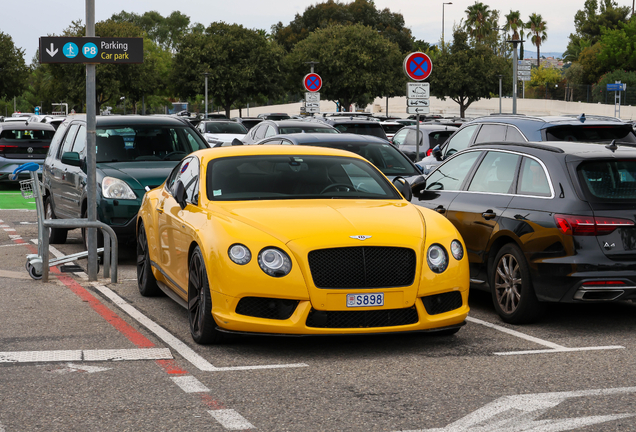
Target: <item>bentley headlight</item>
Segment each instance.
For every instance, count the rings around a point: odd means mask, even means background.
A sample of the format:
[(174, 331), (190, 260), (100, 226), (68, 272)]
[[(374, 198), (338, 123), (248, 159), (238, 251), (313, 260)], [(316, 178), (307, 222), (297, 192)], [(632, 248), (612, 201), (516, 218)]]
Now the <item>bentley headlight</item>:
[(273, 277), (281, 277), (287, 275), (291, 270), (292, 265), (291, 260), (285, 252), (277, 248), (271, 247), (267, 247), (260, 252), (258, 256), (258, 263), (262, 270), (267, 274)]
[(435, 244), (430, 246), (427, 252), (427, 260), (429, 267), (433, 272), (437, 273), (441, 273), (445, 271), (448, 266), (448, 256), (446, 251), (440, 244)]
[(135, 194), (127, 183), (122, 180), (116, 178), (110, 177), (105, 177), (102, 181), (102, 193), (103, 197), (113, 199), (137, 199)]
[(451, 253), (455, 259), (459, 261), (463, 258), (464, 254), (464, 250), (462, 245), (460, 241), (454, 239), (451, 243)]
[(228, 249), (228, 254), (231, 260), (235, 263), (240, 265), (244, 265), (250, 262), (251, 258), (251, 253), (249, 249), (245, 246), (241, 244), (234, 244)]

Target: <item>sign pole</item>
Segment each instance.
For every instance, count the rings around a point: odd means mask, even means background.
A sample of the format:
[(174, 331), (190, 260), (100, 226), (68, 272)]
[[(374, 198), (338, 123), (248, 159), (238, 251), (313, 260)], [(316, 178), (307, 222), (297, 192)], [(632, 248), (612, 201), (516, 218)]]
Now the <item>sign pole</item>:
[(421, 161), (420, 160), (420, 115), (418, 112), (416, 115), (416, 153), (415, 162)]
[[(87, 219), (92, 222), (96, 221), (96, 102), (95, 98), (96, 94), (96, 69), (95, 64), (86, 64), (86, 102), (87, 124)], [(87, 267), (89, 281), (97, 281), (97, 235), (96, 228), (86, 228), (88, 256), (88, 269)], [(95, 0), (86, 0), (86, 37), (95, 37)]]

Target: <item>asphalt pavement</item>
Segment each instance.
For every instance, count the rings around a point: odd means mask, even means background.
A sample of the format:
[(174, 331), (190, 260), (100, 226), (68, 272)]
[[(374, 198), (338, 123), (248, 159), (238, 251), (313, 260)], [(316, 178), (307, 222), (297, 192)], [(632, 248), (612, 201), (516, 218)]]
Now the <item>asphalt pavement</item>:
[[(538, 323), (519, 327), (501, 323), (487, 294), (471, 291), (469, 321), (455, 336), (443, 337), (420, 334), (326, 337), (233, 336), (221, 345), (199, 346), (190, 337), (186, 311), (167, 297), (144, 298), (137, 292), (134, 247), (121, 247), (118, 284), (102, 277), (95, 283), (89, 283), (82, 272), (64, 273), (53, 267), (49, 283), (32, 280), (25, 271), (25, 255), (36, 252), (37, 224), (33, 210), (0, 210), (0, 432), (29, 431), (215, 431), (238, 430), (284, 431), (636, 431), (635, 323), (636, 305), (630, 302), (595, 305), (550, 305), (546, 317)], [(82, 251), (80, 230), (73, 230), (65, 245), (52, 245), (52, 256)], [(86, 269), (86, 260), (76, 263)]]

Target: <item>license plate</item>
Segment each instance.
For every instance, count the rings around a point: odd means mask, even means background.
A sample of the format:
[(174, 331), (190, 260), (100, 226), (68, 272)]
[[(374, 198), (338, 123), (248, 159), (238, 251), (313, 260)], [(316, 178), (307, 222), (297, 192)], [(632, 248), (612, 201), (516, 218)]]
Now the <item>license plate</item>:
[(384, 293), (363, 293), (361, 294), (347, 294), (347, 307), (360, 307), (383, 306), (384, 304)]

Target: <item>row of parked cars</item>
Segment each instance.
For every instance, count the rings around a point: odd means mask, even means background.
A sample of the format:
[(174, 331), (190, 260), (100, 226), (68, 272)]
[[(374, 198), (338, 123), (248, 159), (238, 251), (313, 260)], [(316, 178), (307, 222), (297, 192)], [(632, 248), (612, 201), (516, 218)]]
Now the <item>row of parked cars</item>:
[[(279, 120), (277, 132), (246, 145), (214, 147), (201, 128), (217, 121), (203, 122), (196, 127), (186, 119), (173, 116), (114, 116), (97, 118), (98, 218), (112, 226), (122, 241), (136, 243), (138, 250), (138, 283), (144, 296), (169, 291), (186, 304), (199, 305), (189, 312), (194, 340), (214, 343), (222, 332), (240, 331), (299, 334), (423, 330), (453, 333), (459, 329), (467, 313), (467, 286), (491, 292), (495, 309), (506, 323), (528, 323), (541, 317), (545, 302), (617, 301), (636, 298), (636, 234), (634, 204), (636, 200), (636, 138), (630, 125), (614, 119), (585, 116), (539, 117), (504, 115), (479, 118), (456, 127), (443, 125), (446, 136), (434, 137), (432, 154), (416, 165), (401, 149), (399, 139), (406, 141), (413, 128), (397, 134), (398, 141), (336, 130), (341, 121)], [(47, 218), (79, 217), (85, 213), (85, 117), (73, 116), (66, 119), (52, 139), (43, 168)], [(234, 272), (211, 281), (206, 278), (229, 270), (259, 281), (229, 288)], [(335, 132), (281, 130), (285, 121), (316, 128), (333, 128)], [(65, 240), (66, 231), (50, 230), (51, 244)], [(303, 281), (303, 274), (312, 275), (312, 281)], [(264, 119), (258, 126), (272, 126)]]

